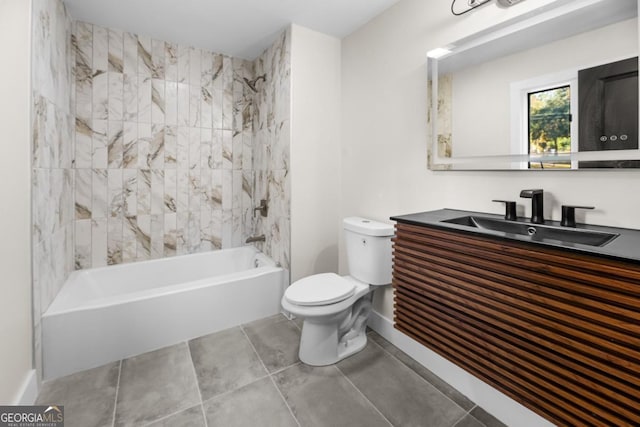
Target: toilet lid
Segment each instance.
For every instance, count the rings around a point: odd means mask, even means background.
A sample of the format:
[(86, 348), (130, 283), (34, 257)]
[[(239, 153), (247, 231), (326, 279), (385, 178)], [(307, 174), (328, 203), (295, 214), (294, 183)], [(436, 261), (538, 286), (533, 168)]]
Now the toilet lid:
[(298, 280), (286, 289), (285, 294), (286, 300), (293, 304), (304, 306), (310, 306), (327, 305), (341, 301), (353, 295), (355, 291), (355, 285), (349, 281), (341, 277), (334, 273), (315, 274), (314, 275)]

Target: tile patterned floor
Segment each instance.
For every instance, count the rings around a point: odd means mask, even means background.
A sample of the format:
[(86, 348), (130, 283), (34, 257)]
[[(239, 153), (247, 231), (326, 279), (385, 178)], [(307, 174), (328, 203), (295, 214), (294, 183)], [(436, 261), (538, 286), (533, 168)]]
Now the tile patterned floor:
[(309, 367), (299, 362), (297, 356), (301, 322), (278, 315), (248, 324), (44, 383), (37, 404), (65, 404), (66, 427), (110, 426), (233, 427), (341, 426), (498, 427), (505, 426), (429, 371), (374, 332), (369, 332), (368, 344), (363, 351), (334, 365), (325, 367)]

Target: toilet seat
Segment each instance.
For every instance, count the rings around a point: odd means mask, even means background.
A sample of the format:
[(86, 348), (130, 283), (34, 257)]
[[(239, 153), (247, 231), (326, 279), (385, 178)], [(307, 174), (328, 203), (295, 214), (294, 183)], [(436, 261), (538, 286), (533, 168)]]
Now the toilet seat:
[(286, 300), (292, 304), (303, 306), (316, 306), (333, 304), (344, 300), (352, 296), (355, 292), (355, 285), (350, 281), (334, 273), (323, 273), (314, 275), (298, 280), (286, 289), (284, 296)]

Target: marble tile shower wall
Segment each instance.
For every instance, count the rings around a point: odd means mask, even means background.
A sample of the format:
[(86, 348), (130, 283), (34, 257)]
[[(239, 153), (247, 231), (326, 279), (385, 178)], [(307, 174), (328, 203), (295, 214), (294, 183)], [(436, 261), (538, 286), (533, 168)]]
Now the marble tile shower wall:
[[(33, 279), (34, 341), (37, 372), (42, 373), (40, 318), (73, 270), (238, 246), (249, 236), (266, 234), (262, 250), (289, 269), (289, 243), (290, 29), (283, 33), (272, 46), (253, 62), (238, 59), (72, 20), (61, 0), (33, 0), (32, 81), (32, 157)], [(254, 215), (253, 209), (261, 199), (268, 199), (270, 210), (267, 218)]]
[(38, 372), (42, 372), (41, 345), (40, 335), (42, 314), (48, 307), (74, 268), (73, 247), (74, 214), (73, 207), (73, 86), (72, 69), (73, 55), (70, 41), (72, 29), (71, 19), (61, 0), (34, 0), (32, 4), (32, 197), (32, 278), (35, 361)]
[[(252, 119), (254, 90), (246, 83), (254, 80), (254, 66), (251, 62), (83, 22), (75, 22), (73, 40), (75, 55), (75, 267), (79, 269), (240, 246), (253, 229)], [(243, 227), (243, 218), (250, 219), (249, 223)]]
[[(290, 266), (290, 186), (289, 162), (290, 134), (290, 104), (291, 70), (290, 50), (291, 44), (291, 32), (288, 28), (255, 62), (256, 85), (259, 90), (255, 94), (255, 104), (253, 120), (253, 164), (255, 188), (254, 200), (267, 199), (269, 203), (269, 214), (266, 218), (258, 217), (253, 225), (256, 234), (263, 234), (267, 237), (262, 250), (288, 270)], [(265, 76), (264, 82), (260, 76)]]

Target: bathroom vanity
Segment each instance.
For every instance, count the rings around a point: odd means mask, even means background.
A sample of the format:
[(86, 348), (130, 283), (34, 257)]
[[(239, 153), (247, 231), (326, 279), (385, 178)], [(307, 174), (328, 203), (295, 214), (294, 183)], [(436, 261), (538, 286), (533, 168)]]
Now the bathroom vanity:
[[(528, 228), (529, 218), (519, 218), (506, 225), (517, 229), (487, 229), (482, 227), (482, 220), (506, 223), (500, 215), (446, 209), (437, 211), (392, 217), (397, 222), (393, 256), (394, 317), (395, 327), (502, 392), (558, 425), (640, 425), (640, 231), (578, 224), (576, 228), (561, 228), (559, 222), (548, 221), (545, 225), (568, 233), (566, 241), (561, 234), (539, 237), (518, 233), (519, 223)], [(570, 241), (573, 235), (584, 231), (603, 238), (598, 240)], [(479, 224), (468, 218), (481, 219)]]

